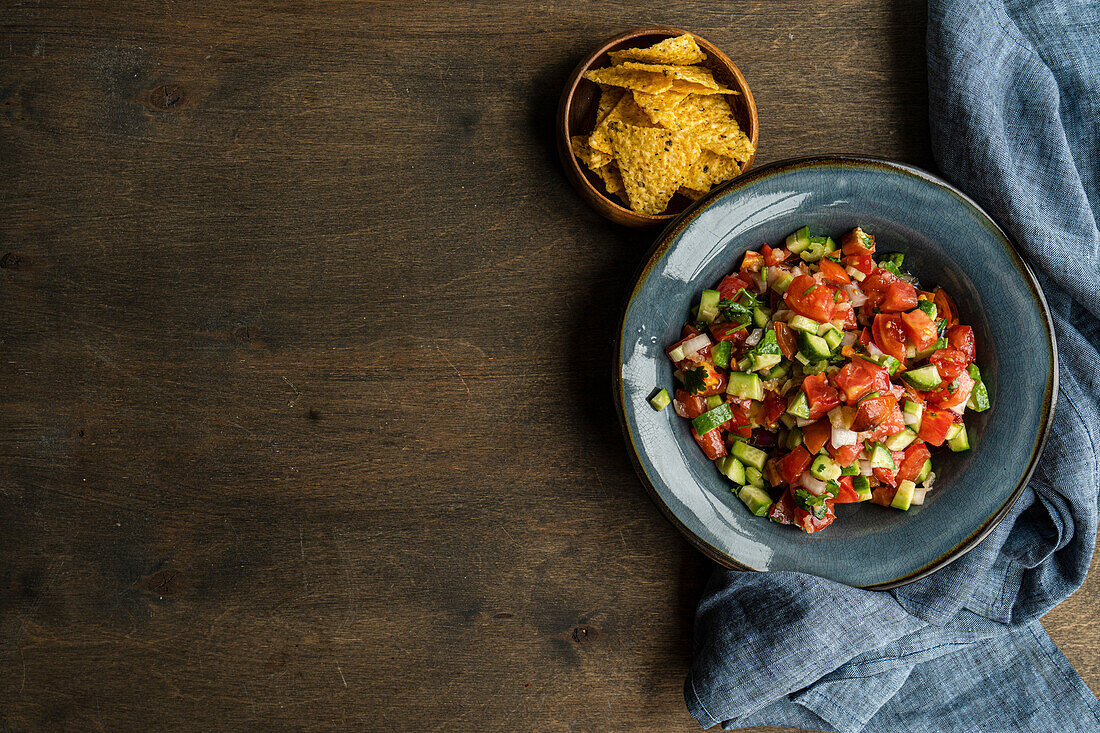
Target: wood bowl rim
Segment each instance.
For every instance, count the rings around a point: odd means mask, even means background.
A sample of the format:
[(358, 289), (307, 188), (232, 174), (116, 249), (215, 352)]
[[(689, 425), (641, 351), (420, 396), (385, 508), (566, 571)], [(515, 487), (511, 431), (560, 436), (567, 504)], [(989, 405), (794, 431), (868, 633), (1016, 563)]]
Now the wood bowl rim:
[(755, 101), (746, 79), (736, 64), (712, 42), (691, 31), (669, 26), (648, 26), (630, 29), (605, 40), (592, 52), (585, 56), (572, 72), (565, 85), (559, 103), (557, 118), (557, 144), (559, 157), (571, 183), (591, 207), (603, 216), (617, 223), (638, 228), (665, 225), (683, 213), (649, 215), (636, 212), (602, 193), (586, 176), (572, 150), (570, 142), (571, 134), (569, 118), (575, 96), (583, 74), (591, 68), (600, 57), (619, 44), (634, 38), (650, 35), (661, 35), (672, 37), (688, 34), (692, 36), (708, 56), (729, 72), (735, 82), (735, 89), (744, 98), (750, 128), (748, 132), (754, 151), (735, 180), (749, 171), (754, 161), (758, 142), (758, 116)]

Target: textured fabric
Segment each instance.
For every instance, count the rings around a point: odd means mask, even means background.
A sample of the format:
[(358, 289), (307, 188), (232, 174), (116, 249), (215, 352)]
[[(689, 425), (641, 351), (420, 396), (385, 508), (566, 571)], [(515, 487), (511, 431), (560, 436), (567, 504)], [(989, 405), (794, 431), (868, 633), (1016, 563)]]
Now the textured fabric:
[(862, 591), (798, 573), (740, 573), (717, 569), (696, 614), (695, 661), (684, 687), (688, 709), (704, 727), (720, 724), (729, 729), (768, 724), (823, 730), (850, 731), (1100, 731), (1100, 705), (1036, 620), (1082, 585), (1095, 547), (1100, 481), (1097, 460), (1100, 434), (1100, 127), (1100, 0), (1013, 2), (997, 0), (930, 0), (927, 44), (933, 150), (943, 175), (978, 201), (1013, 237), (1037, 272), (1053, 314), (1061, 361), (1058, 403), (1048, 444), (1033, 481), (1002, 523), (976, 549), (932, 576), (890, 592)]

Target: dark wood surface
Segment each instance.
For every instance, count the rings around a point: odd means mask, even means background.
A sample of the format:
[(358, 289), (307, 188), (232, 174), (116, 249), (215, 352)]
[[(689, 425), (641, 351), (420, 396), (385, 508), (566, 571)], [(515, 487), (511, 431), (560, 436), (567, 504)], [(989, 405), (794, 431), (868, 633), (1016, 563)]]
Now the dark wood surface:
[[(560, 85), (584, 51), (616, 32), (638, 25), (671, 24), (697, 31), (727, 51), (752, 84), (761, 118), (759, 163), (812, 152), (863, 152), (928, 166), (923, 2), (758, 0), (734, 5), (535, 2), (85, 2), (7, 2), (0, 11), (0, 442), (0, 726), (6, 729), (333, 728), (388, 730), (694, 730), (679, 691), (690, 657), (690, 616), (709, 566), (662, 518), (632, 473), (612, 410), (608, 380), (611, 335), (628, 281), (653, 234), (617, 228), (585, 208), (555, 160), (552, 122)], [(1100, 573), (1045, 622), (1094, 690), (1100, 689), (1096, 616)]]

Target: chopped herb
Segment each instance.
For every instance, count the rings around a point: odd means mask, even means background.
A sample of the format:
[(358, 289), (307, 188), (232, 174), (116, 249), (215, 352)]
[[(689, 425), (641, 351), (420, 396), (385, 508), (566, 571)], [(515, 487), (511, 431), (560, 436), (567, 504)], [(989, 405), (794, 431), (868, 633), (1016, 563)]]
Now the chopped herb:
[(736, 295), (734, 299), (721, 300), (718, 305), (719, 309), (729, 321), (745, 324), (751, 323), (753, 318), (752, 311), (753, 307), (736, 302)]
[(816, 496), (804, 489), (797, 489), (793, 494), (794, 501), (799, 507), (813, 514), (815, 518), (821, 519), (825, 518), (828, 508), (826, 504), (827, 495)]
[(948, 392), (953, 392), (955, 391), (960, 387), (958, 378), (955, 378), (948, 386)]
[(697, 394), (706, 390), (705, 381), (707, 373), (705, 368), (701, 366), (686, 369), (683, 371), (685, 390), (691, 394)]
[(763, 338), (745, 354), (747, 358), (754, 355), (777, 354), (781, 353), (776, 337), (774, 329), (769, 329), (764, 331)]
[(840, 301), (842, 292), (841, 290), (837, 290), (834, 295), (833, 300), (834, 303), (838, 303)]
[(753, 294), (748, 292), (745, 288), (741, 288), (734, 297), (736, 299), (741, 299), (744, 305), (751, 308), (762, 307), (762, 302), (758, 297)]
[(814, 284), (805, 290), (802, 294), (803, 296), (807, 295), (817, 288), (817, 284)]

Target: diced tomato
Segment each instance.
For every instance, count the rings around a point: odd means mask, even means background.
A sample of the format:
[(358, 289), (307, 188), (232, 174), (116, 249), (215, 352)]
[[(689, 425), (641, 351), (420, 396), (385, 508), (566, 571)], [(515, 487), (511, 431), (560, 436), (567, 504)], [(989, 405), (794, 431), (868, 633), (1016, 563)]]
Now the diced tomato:
[(892, 396), (888, 394), (864, 399), (859, 403), (855, 418), (850, 429), (856, 432), (863, 432), (871, 430), (880, 425), (891, 413), (896, 405), (896, 399)]
[(855, 309), (851, 306), (848, 298), (844, 291), (838, 291), (842, 297), (837, 307), (834, 311), (834, 321), (838, 319), (842, 319), (842, 326), (843, 330), (854, 330), (858, 326)]
[(897, 478), (899, 482), (903, 480), (913, 480), (918, 476), (922, 469), (925, 462), (930, 458), (931, 454), (925, 443), (918, 440), (914, 442), (904, 451), (904, 455), (898, 469)]
[(770, 486), (777, 486), (782, 483), (782, 478), (779, 473), (778, 466), (779, 458), (774, 456), (766, 460), (763, 473)]
[(737, 342), (745, 340), (750, 330), (743, 324), (732, 322), (726, 322), (718, 324), (711, 324), (709, 327), (711, 334), (716, 341), (732, 341)]
[(673, 405), (676, 412), (682, 418), (693, 419), (706, 412), (706, 401), (703, 396), (689, 394), (685, 389), (676, 389)]
[(926, 442), (934, 446), (940, 446), (946, 440), (946, 436), (954, 420), (954, 414), (948, 410), (943, 410), (925, 406), (922, 416), (918, 436)]
[(870, 255), (874, 253), (875, 249), (874, 237), (864, 232), (861, 228), (857, 227), (844, 235), (841, 240), (842, 246), (842, 252), (846, 255)]
[(884, 440), (886, 438), (899, 432), (905, 428), (904, 415), (901, 409), (895, 402), (892, 410), (877, 428), (867, 434), (865, 438), (868, 443)]
[(840, 404), (839, 394), (835, 388), (830, 385), (824, 372), (804, 378), (802, 387), (809, 405), (809, 419), (815, 420), (824, 416), (827, 412)]
[(738, 275), (734, 274), (730, 274), (725, 276), (716, 289), (719, 291), (721, 299), (728, 300), (733, 298), (741, 288), (748, 288), (751, 283), (747, 280), (742, 278)]
[(892, 487), (897, 486), (898, 482), (897, 473), (898, 475), (898, 469), (878, 468), (873, 468), (872, 470), (875, 477), (884, 484)]
[(787, 399), (776, 392), (770, 391), (765, 391), (764, 409), (763, 407), (762, 418), (765, 427), (769, 427), (773, 426), (787, 409)]
[(861, 284), (861, 288), (868, 299), (865, 307), (872, 311), (881, 305), (891, 284), (899, 280), (892, 272), (877, 267), (864, 280)]
[(775, 331), (776, 337), (779, 347), (785, 358), (789, 359), (793, 359), (798, 349), (797, 340), (793, 330), (785, 322), (777, 321), (775, 324)]
[(897, 315), (887, 315), (881, 314), (875, 316), (872, 328), (873, 335), (875, 343), (881, 351), (903, 362), (906, 358), (905, 347), (905, 335), (901, 323), (901, 318)]
[(875, 267), (873, 259), (871, 255), (855, 255), (848, 256), (843, 259), (845, 265), (862, 272), (865, 276), (871, 274)]
[(784, 300), (790, 308), (799, 314), (821, 322), (831, 320), (835, 304), (833, 300), (834, 290), (829, 286), (817, 283), (810, 275), (799, 275), (789, 285), (784, 295)]
[(795, 506), (791, 494), (791, 489), (786, 489), (778, 501), (774, 502), (768, 513), (770, 519), (780, 524), (793, 524), (795, 521)]
[(773, 249), (765, 244), (762, 248), (765, 264), (770, 267), (785, 261), (790, 254), (790, 252), (784, 248), (779, 248)]
[(872, 341), (870, 330), (867, 328), (863, 328), (857, 340), (862, 346), (867, 347)]
[(823, 258), (819, 261), (820, 271), (824, 279), (828, 282), (839, 285), (851, 282), (851, 278), (842, 266), (836, 262), (828, 258)]
[(919, 352), (932, 346), (937, 337), (935, 322), (922, 310), (916, 309), (901, 315), (902, 325), (908, 337)]
[(883, 312), (900, 312), (909, 310), (916, 307), (917, 303), (916, 290), (914, 286), (907, 282), (899, 280), (890, 284), (887, 289), (880, 307)]
[(758, 273), (765, 264), (764, 256), (758, 252), (748, 250), (745, 254), (740, 268), (741, 272), (749, 272)]
[(935, 350), (929, 357), (929, 361), (936, 366), (941, 378), (945, 382), (949, 382), (964, 372), (968, 363), (965, 354), (957, 349), (949, 347)]
[(838, 448), (833, 447), (831, 443), (828, 444), (828, 449), (834, 460), (842, 467), (850, 467), (859, 455), (863, 448), (863, 443), (858, 441), (856, 443)]
[(966, 372), (962, 372), (950, 381), (945, 380), (935, 392), (928, 393), (928, 399), (929, 403), (940, 409), (956, 409), (967, 402), (975, 385), (975, 381)]
[(945, 320), (948, 328), (952, 327), (958, 324), (958, 311), (952, 298), (946, 291), (941, 288), (937, 288), (934, 292), (934, 303), (937, 307), (937, 314), (938, 318)]
[(858, 495), (853, 486), (853, 478), (850, 476), (841, 476), (838, 481), (839, 485), (838, 495), (835, 500), (835, 503), (856, 503), (860, 500)]
[(803, 442), (807, 451), (813, 454), (819, 453), (829, 439), (831, 434), (831, 425), (829, 421), (825, 419), (821, 419), (802, 428), (803, 434)]
[(681, 342), (695, 335), (697, 335), (702, 332), (691, 323), (685, 323), (681, 332)]
[(969, 326), (961, 325), (957, 325), (948, 329), (946, 334), (948, 342), (951, 347), (960, 351), (965, 356), (968, 364), (974, 362), (976, 353), (975, 340), (973, 329)]
[(721, 430), (711, 430), (701, 436), (692, 428), (692, 436), (699, 445), (708, 459), (713, 460), (727, 455), (727, 450), (721, 436)]
[(796, 505), (794, 510), (795, 516), (795, 523), (807, 533), (812, 533), (823, 529), (831, 524), (835, 518), (832, 498), (825, 500), (826, 512), (824, 518), (818, 518)]
[(886, 507), (890, 507), (893, 500), (897, 492), (896, 486), (888, 485), (883, 485), (873, 489), (872, 494), (871, 502)]
[(752, 432), (752, 428), (748, 418), (747, 408), (734, 403), (729, 399), (731, 413), (732, 415), (731, 419), (722, 425), (721, 428), (728, 431), (732, 434), (747, 439), (751, 438)]
[(855, 358), (847, 364), (834, 376), (833, 381), (843, 394), (845, 402), (850, 405), (854, 404), (861, 398), (872, 391), (884, 392), (889, 389), (890, 383), (888, 370), (862, 358)]
[(800, 445), (778, 461), (777, 468), (782, 480), (792, 486), (798, 485), (800, 477), (808, 468), (812, 460), (811, 456), (804, 447)]

